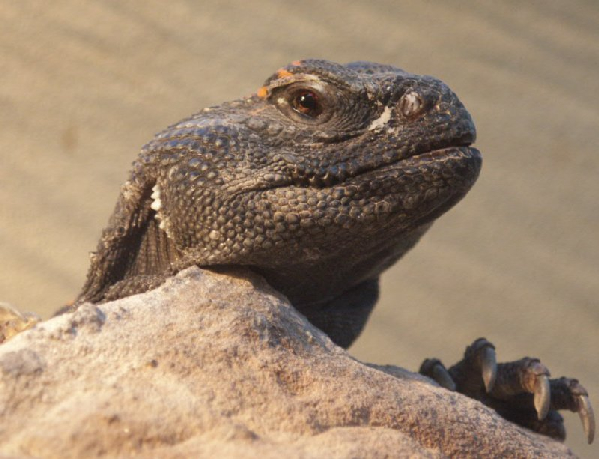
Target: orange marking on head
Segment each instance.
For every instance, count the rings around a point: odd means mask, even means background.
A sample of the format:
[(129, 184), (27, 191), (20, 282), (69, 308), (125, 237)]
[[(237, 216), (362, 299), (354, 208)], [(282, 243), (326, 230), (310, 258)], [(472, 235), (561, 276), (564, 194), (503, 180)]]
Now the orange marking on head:
[(300, 60), (296, 60), (292, 61), (291, 65), (294, 66), (298, 66), (302, 65), (302, 61)]
[(268, 92), (267, 88), (263, 86), (264, 87), (259, 88), (257, 92), (258, 97), (262, 98), (266, 98), (268, 94)]
[(292, 73), (285, 69), (279, 69), (277, 73), (278, 78), (286, 78), (292, 76)]

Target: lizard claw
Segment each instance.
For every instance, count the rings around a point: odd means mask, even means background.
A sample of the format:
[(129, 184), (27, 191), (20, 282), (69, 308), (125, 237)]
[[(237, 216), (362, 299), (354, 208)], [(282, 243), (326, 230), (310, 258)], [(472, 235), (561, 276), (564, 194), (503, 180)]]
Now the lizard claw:
[(537, 413), (537, 418), (541, 421), (546, 418), (548, 412), (550, 408), (551, 394), (548, 375), (546, 374), (540, 374), (536, 379), (534, 386), (534, 406)]
[(497, 364), (494, 345), (481, 337), (466, 348), (463, 359), (448, 369), (437, 359), (427, 359), (421, 367), (420, 372), (432, 378), (441, 385), (473, 398), (496, 410), (503, 417), (524, 427), (559, 440), (565, 440), (565, 430), (562, 416), (557, 411), (568, 410), (578, 413), (589, 445), (593, 442), (595, 433), (595, 416), (586, 390), (576, 379), (566, 378), (550, 379), (549, 369), (537, 359), (526, 357), (516, 361)]
[(450, 374), (442, 363), (439, 359), (426, 359), (422, 364), (419, 371), (422, 374), (429, 377), (435, 381), (440, 385), (445, 388), (451, 391), (456, 391), (456, 386), (454, 381)]
[(490, 346), (485, 346), (482, 356), (482, 376), (485, 386), (486, 392), (490, 393), (494, 387), (497, 375), (497, 369), (496, 356), (494, 347)]
[(594, 411), (585, 388), (579, 384), (577, 380), (571, 380), (570, 385), (571, 391), (574, 401), (573, 411), (577, 411), (581, 420), (585, 434), (587, 438), (588, 444), (590, 444), (594, 441), (595, 429), (595, 420)]
[(588, 396), (584, 395), (579, 397), (578, 400), (579, 407), (578, 412), (580, 418), (582, 422), (584, 431), (587, 438), (588, 444), (592, 444), (594, 440), (595, 430), (595, 421), (594, 412)]

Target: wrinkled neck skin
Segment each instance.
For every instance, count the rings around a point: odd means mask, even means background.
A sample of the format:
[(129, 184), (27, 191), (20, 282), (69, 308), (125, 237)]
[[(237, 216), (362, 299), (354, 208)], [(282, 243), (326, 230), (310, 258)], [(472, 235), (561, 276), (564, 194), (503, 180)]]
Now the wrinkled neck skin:
[(253, 267), (255, 271), (262, 275), (272, 287), (286, 295), (292, 304), (302, 311), (319, 308), (340, 295), (347, 290), (349, 286), (354, 286), (370, 279), (375, 279), (384, 271), (391, 266), (414, 246), (431, 225), (427, 224), (404, 233), (401, 238), (374, 246), (366, 245), (366, 250), (355, 252), (353, 256), (349, 256), (341, 262), (333, 258), (328, 262), (310, 262), (305, 259), (298, 263), (283, 263), (277, 268)]

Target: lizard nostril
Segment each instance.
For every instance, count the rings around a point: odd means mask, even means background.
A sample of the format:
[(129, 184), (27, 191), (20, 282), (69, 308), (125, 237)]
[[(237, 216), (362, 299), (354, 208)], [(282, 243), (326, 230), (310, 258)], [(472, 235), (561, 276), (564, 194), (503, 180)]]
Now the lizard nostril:
[(412, 91), (405, 94), (400, 98), (399, 103), (399, 109), (402, 115), (409, 118), (412, 118), (418, 115), (423, 111), (424, 107), (424, 102), (421, 96), (415, 91)]

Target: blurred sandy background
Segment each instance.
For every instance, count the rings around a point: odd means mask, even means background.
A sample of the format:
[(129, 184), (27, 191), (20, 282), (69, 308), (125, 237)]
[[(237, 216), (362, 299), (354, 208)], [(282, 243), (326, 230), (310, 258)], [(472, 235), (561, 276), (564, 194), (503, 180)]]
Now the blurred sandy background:
[[(297, 58), (318, 57), (337, 61), (368, 60), (396, 65), (416, 73), (432, 74), (449, 83), (469, 109), (477, 125), (484, 164), (480, 180), (465, 200), (439, 221), (416, 249), (384, 277), (382, 299), (365, 332), (351, 352), (360, 359), (417, 368), (422, 358), (435, 355), (452, 364), (473, 339), (483, 335), (495, 342), (500, 359), (540, 356), (556, 375), (579, 376), (591, 393), (599, 410), (599, 5), (595, 0), (564, 1), (300, 1), (98, 1), (0, 2), (0, 299), (45, 315), (74, 298), (84, 279), (89, 256), (111, 211), (130, 164), (140, 148), (155, 132), (203, 107), (251, 93), (277, 68)], [(577, 416), (567, 413), (570, 446), (583, 458), (597, 457), (598, 446), (585, 446)]]

